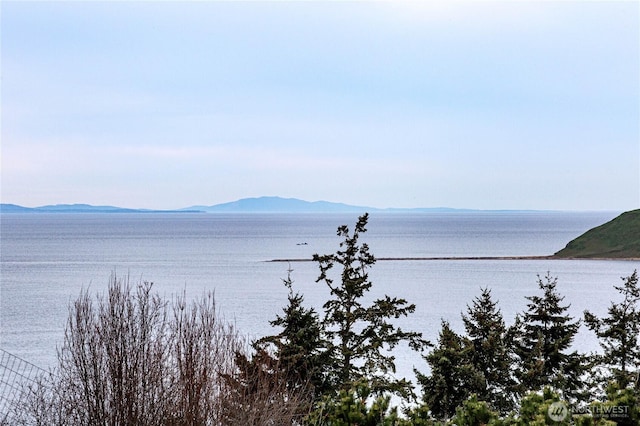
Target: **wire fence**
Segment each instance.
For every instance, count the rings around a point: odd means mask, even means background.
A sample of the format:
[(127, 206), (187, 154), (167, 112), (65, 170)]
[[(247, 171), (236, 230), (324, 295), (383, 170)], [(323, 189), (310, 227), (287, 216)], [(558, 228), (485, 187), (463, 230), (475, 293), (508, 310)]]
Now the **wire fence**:
[(23, 397), (25, 386), (36, 382), (36, 378), (46, 371), (35, 365), (0, 348), (0, 425), (10, 424), (12, 419), (12, 409), (20, 400)]

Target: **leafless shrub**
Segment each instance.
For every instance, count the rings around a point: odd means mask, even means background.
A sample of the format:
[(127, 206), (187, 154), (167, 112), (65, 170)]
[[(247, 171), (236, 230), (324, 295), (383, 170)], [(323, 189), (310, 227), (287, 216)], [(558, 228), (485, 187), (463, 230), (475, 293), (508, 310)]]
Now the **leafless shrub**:
[(85, 290), (71, 306), (63, 346), (58, 352), (58, 366), (51, 374), (41, 376), (36, 383), (25, 389), (25, 396), (15, 408), (17, 425), (216, 425), (225, 424), (242, 425), (292, 424), (301, 407), (295, 406), (297, 398), (285, 393), (270, 374), (260, 374), (251, 379), (252, 389), (237, 385), (245, 380), (239, 377), (238, 359), (247, 359), (247, 345), (232, 326), (218, 315), (212, 293), (188, 304), (184, 295), (168, 303), (152, 292), (152, 283), (141, 283), (132, 288), (128, 278), (120, 279), (113, 275), (106, 296), (98, 296), (95, 303)]
[(215, 416), (219, 411), (221, 390), (221, 376), (233, 371), (234, 354), (242, 349), (242, 341), (232, 325), (220, 320), (216, 312), (213, 295), (209, 294), (191, 305), (189, 309), (183, 296), (174, 303), (172, 330), (172, 363), (174, 399), (172, 404), (175, 409), (173, 416), (176, 425), (212, 424)]
[[(169, 340), (166, 302), (151, 293), (152, 283), (141, 283), (133, 290), (128, 279), (122, 280), (112, 275), (107, 296), (98, 296), (95, 305), (87, 291), (83, 291), (70, 308), (64, 343), (58, 354), (58, 367), (51, 376), (41, 381), (39, 385), (27, 390), (32, 401), (31, 419), (35, 425), (43, 418), (45, 410), (49, 417), (48, 422), (55, 424), (89, 425), (108, 424), (117, 425), (134, 424), (147, 425), (162, 424), (162, 420), (166, 418), (168, 405), (171, 395), (169, 361)], [(29, 416), (23, 416), (23, 421), (29, 424)]]

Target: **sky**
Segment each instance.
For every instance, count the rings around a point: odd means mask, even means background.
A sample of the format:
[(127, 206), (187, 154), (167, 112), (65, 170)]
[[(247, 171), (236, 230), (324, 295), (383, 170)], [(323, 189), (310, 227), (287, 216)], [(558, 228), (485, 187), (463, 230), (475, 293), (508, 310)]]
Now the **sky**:
[(640, 3), (633, 1), (517, 1), (339, 2), (141, 1), (33, 2), (1, 1), (1, 202), (34, 207), (47, 204), (82, 203), (138, 208), (169, 209), (223, 203), (247, 197), (276, 196), (337, 202), (375, 207), (442, 207), (489, 209), (626, 210), (640, 208)]

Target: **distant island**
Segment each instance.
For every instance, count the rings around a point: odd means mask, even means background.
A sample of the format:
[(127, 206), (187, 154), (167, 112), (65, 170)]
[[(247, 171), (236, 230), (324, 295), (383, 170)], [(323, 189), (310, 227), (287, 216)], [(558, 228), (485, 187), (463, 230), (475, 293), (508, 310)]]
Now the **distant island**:
[(425, 208), (377, 208), (366, 206), (360, 206), (324, 201), (314, 201), (312, 202), (294, 198), (286, 198), (274, 196), (262, 196), (264, 197), (244, 198), (236, 201), (208, 206), (204, 206), (200, 205), (189, 207), (189, 209), (212, 213), (356, 213), (361, 214), (367, 212), (451, 212), (478, 211), (469, 209), (459, 209), (443, 207)]
[(26, 207), (14, 204), (8, 204), (4, 203), (0, 205), (0, 213), (110, 213), (175, 213), (194, 212), (187, 209), (175, 210), (162, 210), (140, 209), (136, 209), (108, 206), (95, 206), (87, 204), (65, 204), (49, 205), (37, 207)]
[(346, 204), (323, 201), (310, 202), (294, 198), (286, 198), (271, 196), (263, 196), (265, 197), (244, 198), (236, 201), (208, 206), (200, 205), (190, 207), (189, 209), (212, 213), (279, 213), (324, 212), (340, 212), (351, 213), (364, 212), (372, 210), (371, 208), (362, 206), (355, 206)]
[(589, 230), (567, 244), (565, 248), (554, 254), (553, 258), (606, 259), (640, 259), (640, 209), (623, 213), (609, 222)]
[(265, 197), (244, 198), (236, 201), (208, 206), (204, 205), (199, 205), (173, 210), (160, 210), (136, 209), (108, 206), (95, 206), (87, 204), (61, 204), (36, 207), (25, 207), (14, 204), (0, 204), (0, 213), (192, 213), (196, 212), (217, 213), (351, 213), (378, 212), (470, 212), (479, 210), (448, 208), (444, 207), (426, 208), (391, 208), (383, 209), (324, 201), (306, 201), (294, 198), (285, 198), (273, 196), (263, 196)]

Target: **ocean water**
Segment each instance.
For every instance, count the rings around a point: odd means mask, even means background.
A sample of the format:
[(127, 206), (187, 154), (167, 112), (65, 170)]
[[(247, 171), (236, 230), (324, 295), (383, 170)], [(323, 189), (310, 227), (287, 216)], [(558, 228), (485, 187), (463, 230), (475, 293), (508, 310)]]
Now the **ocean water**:
[[(337, 226), (347, 224), (352, 230), (357, 214), (0, 214), (0, 347), (45, 369), (56, 365), (56, 348), (62, 344), (69, 305), (85, 287), (92, 293), (105, 292), (111, 273), (138, 281), (153, 281), (155, 290), (167, 298), (185, 292), (190, 299), (214, 291), (218, 310), (251, 339), (275, 332), (268, 324), (286, 303), (287, 289), (281, 284), (291, 267), (295, 289), (303, 294), (307, 303), (320, 311), (328, 292), (322, 284), (315, 282), (319, 270), (314, 262), (269, 262), (274, 259), (310, 259), (314, 253), (327, 254), (338, 250)], [(456, 331), (463, 332), (460, 315), (485, 286), (490, 288), (508, 324), (527, 307), (525, 296), (537, 294), (537, 277), (549, 273), (558, 279), (558, 288), (576, 318), (586, 309), (602, 316), (617, 295), (613, 287), (640, 266), (640, 262), (599, 260), (493, 260), (378, 260), (369, 273), (374, 284), (369, 299), (387, 294), (404, 298), (416, 305), (416, 313), (399, 321), (404, 328), (419, 331), (435, 343), (442, 319), (448, 320)], [(367, 231), (362, 237), (377, 258), (393, 258), (550, 255), (586, 230), (614, 218), (619, 212), (477, 212), (469, 213), (372, 213)], [(413, 365), (422, 371), (427, 367), (420, 355), (399, 347), (398, 374), (411, 378)], [(596, 338), (583, 327), (573, 346), (584, 352), (599, 350)]]

